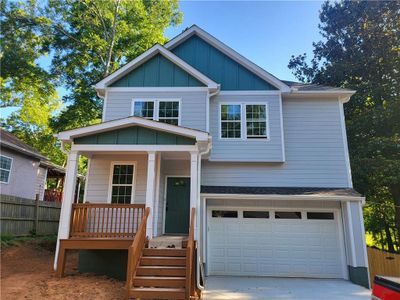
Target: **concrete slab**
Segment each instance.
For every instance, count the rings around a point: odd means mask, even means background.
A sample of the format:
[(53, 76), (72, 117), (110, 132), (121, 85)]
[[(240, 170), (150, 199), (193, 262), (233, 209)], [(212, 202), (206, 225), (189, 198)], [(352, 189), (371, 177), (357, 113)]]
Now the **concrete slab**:
[(345, 280), (335, 279), (316, 279), (294, 278), (251, 277), (210, 276), (206, 280), (206, 287), (203, 300), (245, 300), (278, 299), (293, 300), (291, 299), (310, 300), (365, 300), (370, 299), (371, 291), (362, 287)]

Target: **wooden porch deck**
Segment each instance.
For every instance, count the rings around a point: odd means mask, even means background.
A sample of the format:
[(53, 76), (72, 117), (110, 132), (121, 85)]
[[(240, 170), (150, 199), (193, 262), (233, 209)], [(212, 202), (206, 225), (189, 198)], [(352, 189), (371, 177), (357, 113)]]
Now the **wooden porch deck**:
[(57, 275), (61, 277), (64, 273), (68, 250), (102, 250), (123, 249), (128, 250), (132, 244), (136, 233), (144, 215), (145, 208), (145, 204), (111, 204), (89, 203), (72, 204), (71, 220), (70, 223), (70, 233), (69, 238), (60, 240), (59, 252), (57, 264)]

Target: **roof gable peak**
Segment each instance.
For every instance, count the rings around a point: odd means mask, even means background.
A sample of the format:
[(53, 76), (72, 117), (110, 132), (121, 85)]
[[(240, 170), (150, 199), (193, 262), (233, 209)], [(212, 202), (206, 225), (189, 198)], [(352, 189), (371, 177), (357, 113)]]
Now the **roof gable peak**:
[(280, 80), (248, 59), (237, 52), (201, 28), (197, 25), (193, 25), (186, 29), (180, 34), (175, 37), (163, 46), (170, 51), (187, 40), (191, 37), (195, 35), (197, 36), (239, 64), (264, 80), (280, 90), (282, 92), (290, 92), (290, 87)]

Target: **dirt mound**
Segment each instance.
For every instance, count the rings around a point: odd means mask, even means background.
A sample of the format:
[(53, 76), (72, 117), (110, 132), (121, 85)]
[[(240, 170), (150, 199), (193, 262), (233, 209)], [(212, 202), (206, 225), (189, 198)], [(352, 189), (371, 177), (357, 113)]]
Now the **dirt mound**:
[(89, 274), (81, 274), (77, 272), (77, 253), (71, 253), (68, 257), (66, 268), (66, 276), (60, 279), (56, 277), (52, 268), (54, 256), (54, 244), (32, 241), (15, 246), (8, 247), (1, 250), (1, 300), (14, 299), (83, 299), (124, 299), (124, 292), (123, 288), (124, 282), (117, 281), (103, 276), (97, 276)]

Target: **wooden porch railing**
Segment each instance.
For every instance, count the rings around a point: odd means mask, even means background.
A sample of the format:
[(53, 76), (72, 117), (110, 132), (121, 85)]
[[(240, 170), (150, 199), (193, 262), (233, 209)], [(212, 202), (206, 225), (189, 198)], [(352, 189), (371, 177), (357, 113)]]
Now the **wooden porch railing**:
[(194, 296), (195, 284), (194, 268), (194, 264), (193, 259), (194, 261), (195, 245), (194, 236), (195, 214), (195, 208), (192, 208), (191, 212), (190, 221), (188, 240), (187, 244), (186, 255), (186, 295), (185, 299), (190, 299), (191, 296)]
[(72, 205), (72, 209), (70, 227), (70, 238), (122, 238), (134, 238), (139, 226), (141, 223), (144, 215), (145, 205), (139, 204), (111, 204), (89, 203), (77, 203)]
[(148, 206), (145, 210), (143, 218), (140, 224), (132, 244), (129, 248), (128, 253), (127, 278), (126, 283), (126, 290), (129, 299), (129, 291), (132, 286), (133, 282), (133, 278), (136, 272), (136, 269), (139, 263), (141, 255), (146, 243), (146, 234), (147, 220), (150, 213), (150, 209)]

